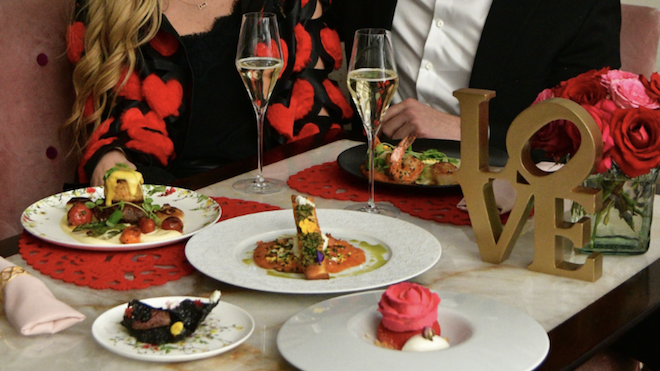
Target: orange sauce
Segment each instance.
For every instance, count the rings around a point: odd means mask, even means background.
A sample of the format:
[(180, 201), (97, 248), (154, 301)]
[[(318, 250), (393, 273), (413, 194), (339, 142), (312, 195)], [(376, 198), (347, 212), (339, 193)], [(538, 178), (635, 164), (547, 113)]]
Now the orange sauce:
[[(304, 271), (297, 256), (293, 253), (293, 238), (289, 237), (267, 242), (259, 241), (253, 253), (253, 259), (255, 264), (264, 269), (273, 269), (279, 272), (292, 273), (303, 273)], [(346, 241), (333, 238), (332, 236), (328, 235), (328, 245), (325, 251), (325, 258), (328, 259), (327, 270), (330, 273), (338, 273), (349, 268), (363, 264), (366, 260), (366, 256), (363, 250), (352, 245)]]
[(367, 260), (363, 250), (355, 247), (347, 242), (347, 241), (336, 239), (328, 235), (329, 239), (327, 248), (325, 253), (328, 259), (327, 270), (330, 273), (338, 273), (346, 269), (363, 264)]
[(259, 241), (253, 255), (253, 259), (256, 265), (264, 269), (273, 269), (280, 272), (291, 273), (303, 273), (303, 269), (298, 258), (292, 251), (292, 238), (280, 238), (276, 240), (268, 242)]

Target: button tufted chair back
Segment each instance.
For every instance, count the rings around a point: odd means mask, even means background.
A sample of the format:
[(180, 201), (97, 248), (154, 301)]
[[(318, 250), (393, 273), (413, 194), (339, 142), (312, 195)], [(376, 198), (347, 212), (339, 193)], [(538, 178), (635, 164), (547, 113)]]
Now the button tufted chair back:
[(65, 33), (71, 7), (71, 0), (0, 0), (0, 90), (0, 240), (22, 232), (20, 217), (23, 210), (37, 200), (62, 191), (64, 182), (73, 182), (76, 159), (72, 156), (67, 156), (68, 148), (67, 138), (59, 139), (57, 129), (69, 114), (74, 95), (71, 80), (72, 66), (66, 57)]
[(658, 45), (660, 38), (660, 10), (653, 7), (641, 6), (626, 4), (622, 4), (621, 45), (621, 56), (622, 70), (644, 75), (648, 78), (652, 72), (656, 71), (656, 65)]

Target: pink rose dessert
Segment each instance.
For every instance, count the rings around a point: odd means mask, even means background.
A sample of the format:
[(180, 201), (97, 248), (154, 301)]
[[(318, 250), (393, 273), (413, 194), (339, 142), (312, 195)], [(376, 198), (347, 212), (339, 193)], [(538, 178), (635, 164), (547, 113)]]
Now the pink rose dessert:
[(436, 335), (440, 335), (440, 327), (437, 321), (437, 312), (440, 299), (436, 293), (432, 293), (429, 289), (414, 283), (404, 282), (389, 287), (383, 294), (380, 301), (378, 310), (383, 317), (378, 327), (377, 334), (378, 341), (386, 347), (394, 349), (401, 350), (407, 341), (412, 337), (421, 333), (425, 327), (430, 327)]

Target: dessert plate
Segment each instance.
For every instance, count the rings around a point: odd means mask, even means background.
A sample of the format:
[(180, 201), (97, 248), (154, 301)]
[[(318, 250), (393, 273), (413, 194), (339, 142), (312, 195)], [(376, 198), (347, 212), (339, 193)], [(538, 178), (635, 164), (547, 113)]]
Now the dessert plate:
[[(337, 162), (340, 168), (353, 175), (366, 181), (367, 179), (359, 168), (365, 161), (367, 153), (367, 144), (363, 144), (347, 149), (338, 155)], [(460, 159), (460, 142), (456, 141), (435, 139), (417, 139), (412, 145), (413, 151), (422, 152), (429, 149), (436, 149), (449, 157)], [(376, 181), (377, 183), (395, 187), (401, 187), (411, 189), (438, 189), (459, 187), (459, 184), (443, 185), (434, 185), (406, 184), (382, 182)], [(496, 148), (489, 148), (490, 162), (490, 166), (499, 167), (505, 166), (509, 156), (503, 151)], [(400, 141), (391, 141), (390, 143), (396, 144)]]
[(259, 241), (270, 241), (283, 236), (292, 236), (296, 233), (292, 209), (251, 214), (222, 221), (197, 234), (187, 242), (185, 251), (187, 259), (197, 270), (214, 279), (238, 286), (261, 291), (297, 294), (316, 294), (350, 292), (386, 286), (414, 277), (431, 268), (441, 257), (441, 243), (429, 232), (409, 222), (385, 216), (345, 210), (317, 209), (317, 215), (322, 232), (347, 241), (364, 249), (368, 259), (364, 264), (333, 275), (327, 280), (305, 280), (302, 274), (286, 274), (263, 269), (252, 262), (252, 253)]
[(529, 371), (535, 369), (545, 358), (549, 350), (549, 340), (547, 334), (538, 322), (517, 309), (490, 299), (461, 293), (438, 291), (441, 301), (438, 310), (438, 320), (442, 336), (448, 339), (450, 347), (442, 350), (425, 352), (405, 352), (383, 348), (375, 345), (377, 327), (382, 317), (377, 310), (379, 301), (384, 290), (342, 296), (318, 303), (300, 312), (285, 322), (277, 336), (278, 349), (285, 359), (299, 369), (321, 371), (344, 370), (424, 370), (441, 369), (454, 370)]
[(61, 223), (66, 214), (66, 204), (72, 197), (87, 197), (93, 199), (104, 198), (103, 187), (90, 187), (73, 190), (61, 193), (48, 197), (36, 202), (30, 206), (22, 213), (21, 222), (26, 231), (39, 238), (54, 244), (78, 249), (106, 251), (122, 251), (146, 249), (170, 244), (185, 239), (215, 223), (221, 217), (221, 208), (212, 198), (187, 189), (168, 186), (148, 185), (143, 185), (144, 197), (152, 198), (154, 204), (162, 205), (167, 203), (182, 210), (184, 214), (184, 226), (183, 235), (157, 241), (128, 244), (119, 244), (98, 240), (94, 244), (78, 241), (62, 229)]
[[(127, 305), (126, 303), (113, 308), (100, 315), (94, 322), (92, 326), (92, 334), (95, 340), (103, 347), (112, 352), (128, 358), (145, 361), (160, 362), (176, 362), (196, 360), (213, 356), (226, 352), (236, 347), (249, 338), (255, 328), (255, 323), (252, 317), (244, 310), (234, 305), (220, 301), (198, 328), (193, 335), (178, 343), (165, 344), (158, 346), (137, 342), (120, 323)], [(174, 306), (186, 299), (208, 301), (208, 298), (185, 297), (162, 297), (146, 299), (141, 301), (151, 306), (163, 308), (169, 306)]]

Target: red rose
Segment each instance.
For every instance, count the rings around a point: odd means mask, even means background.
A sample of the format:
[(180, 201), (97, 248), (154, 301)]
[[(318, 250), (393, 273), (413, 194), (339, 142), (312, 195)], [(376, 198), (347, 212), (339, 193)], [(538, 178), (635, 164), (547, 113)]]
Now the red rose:
[(532, 148), (541, 149), (558, 161), (569, 153), (573, 153), (574, 148), (578, 148), (579, 144), (575, 145), (571, 137), (567, 134), (566, 127), (567, 122), (564, 120), (557, 120), (547, 124), (537, 131), (531, 139), (530, 144)]
[(647, 94), (651, 97), (656, 99), (660, 99), (660, 75), (655, 71), (651, 76), (649, 81), (642, 75), (640, 78), (640, 80), (647, 90)]
[(627, 176), (633, 178), (647, 173), (653, 168), (660, 165), (660, 112), (642, 107), (635, 109), (617, 109), (614, 113), (610, 124), (614, 145), (611, 151), (613, 159)]
[(383, 326), (392, 331), (399, 332), (420, 330), (425, 326), (431, 326), (437, 319), (437, 309), (440, 302), (440, 298), (436, 293), (432, 293), (428, 288), (412, 283), (405, 282), (396, 285), (390, 286), (382, 296), (378, 310), (383, 315), (382, 322)]
[[(602, 135), (603, 145), (603, 153), (601, 161), (597, 162), (595, 166), (596, 172), (601, 173), (610, 169), (612, 161), (611, 156), (611, 150), (614, 146), (614, 142), (610, 132), (610, 123), (613, 113), (617, 108), (613, 102), (608, 100), (603, 100), (594, 106), (588, 105), (583, 106), (591, 115), (598, 126)], [(574, 144), (574, 147), (571, 153), (576, 153), (581, 143), (581, 136), (576, 126), (569, 122), (566, 126), (566, 131), (568, 135), (572, 140)]]
[(592, 70), (579, 75), (568, 80), (562, 83), (554, 89), (554, 96), (572, 100), (580, 104), (585, 104), (594, 105), (607, 97), (607, 88), (601, 84), (601, 76), (609, 71), (607, 67), (600, 70)]

